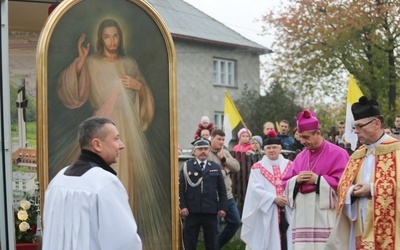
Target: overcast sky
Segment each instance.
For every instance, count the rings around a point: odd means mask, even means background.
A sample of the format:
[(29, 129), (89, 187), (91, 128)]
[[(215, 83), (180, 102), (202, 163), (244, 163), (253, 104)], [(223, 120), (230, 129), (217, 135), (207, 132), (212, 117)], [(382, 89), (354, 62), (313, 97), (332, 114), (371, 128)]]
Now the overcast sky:
[(220, 0), (183, 0), (229, 27), (245, 37), (262, 45), (270, 48), (273, 41), (273, 36), (271, 35), (262, 36), (262, 23), (256, 20), (260, 20), (263, 14), (264, 14), (269, 10), (278, 6), (279, 6), (280, 1), (274, 0)]

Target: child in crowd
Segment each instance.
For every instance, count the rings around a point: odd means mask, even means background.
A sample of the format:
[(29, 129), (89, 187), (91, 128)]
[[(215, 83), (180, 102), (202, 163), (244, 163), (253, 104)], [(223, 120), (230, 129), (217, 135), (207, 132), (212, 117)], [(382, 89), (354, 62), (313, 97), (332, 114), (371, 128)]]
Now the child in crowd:
[(236, 152), (246, 152), (250, 150), (252, 150), (252, 146), (250, 142), (250, 139), (252, 135), (250, 131), (248, 129), (244, 128), (243, 128), (238, 132), (238, 136), (239, 142), (238, 144), (234, 146), (233, 150)]
[(262, 138), (260, 136), (256, 135), (252, 137), (251, 141), (252, 149), (246, 152), (246, 155), (251, 156), (253, 164), (254, 163), (259, 161), (262, 159), (264, 152), (262, 148), (263, 144)]
[(197, 140), (201, 138), (201, 131), (205, 129), (208, 129), (210, 135), (214, 128), (214, 124), (211, 122), (210, 121), (209, 117), (205, 116), (204, 115), (201, 119), (200, 124), (199, 122), (197, 130), (194, 135), (194, 139)]

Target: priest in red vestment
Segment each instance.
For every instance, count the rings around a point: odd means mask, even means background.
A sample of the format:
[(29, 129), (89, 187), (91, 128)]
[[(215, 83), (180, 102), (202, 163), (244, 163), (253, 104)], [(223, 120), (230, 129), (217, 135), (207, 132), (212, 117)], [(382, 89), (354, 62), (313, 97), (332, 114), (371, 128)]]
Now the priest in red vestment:
[(282, 149), (282, 140), (277, 136), (276, 131), (272, 130), (267, 133), (268, 137), (264, 141), (264, 148), (265, 154), (261, 160), (252, 166), (245, 198), (242, 217), (241, 239), (246, 243), (246, 250), (291, 250), (291, 236), (286, 217), (285, 208), (287, 201), (282, 184), (282, 178), (290, 169), (292, 165), (291, 161), (283, 157), (281, 153)]
[(374, 100), (369, 100), (363, 96), (358, 102), (353, 104), (351, 109), (354, 117), (354, 124), (353, 129), (362, 145), (352, 154), (339, 184), (338, 193), (337, 224), (332, 232), (331, 236), (325, 249), (349, 250), (362, 249), (372, 249), (377, 250), (381, 249), (390, 250), (400, 249), (400, 197), (399, 193), (400, 181), (400, 141), (384, 133), (383, 118), (380, 112), (379, 104)]

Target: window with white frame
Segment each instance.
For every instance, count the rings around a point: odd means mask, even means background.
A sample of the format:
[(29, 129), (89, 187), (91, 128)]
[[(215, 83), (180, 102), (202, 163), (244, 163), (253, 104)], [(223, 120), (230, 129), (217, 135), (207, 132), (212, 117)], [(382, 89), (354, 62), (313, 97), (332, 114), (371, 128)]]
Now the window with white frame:
[(222, 59), (214, 58), (213, 61), (213, 66), (214, 84), (218, 85), (235, 86), (236, 86), (235, 75), (235, 61), (231, 60)]
[(223, 124), (224, 114), (225, 113), (216, 111), (214, 114), (214, 128), (218, 129), (222, 129), (223, 128)]

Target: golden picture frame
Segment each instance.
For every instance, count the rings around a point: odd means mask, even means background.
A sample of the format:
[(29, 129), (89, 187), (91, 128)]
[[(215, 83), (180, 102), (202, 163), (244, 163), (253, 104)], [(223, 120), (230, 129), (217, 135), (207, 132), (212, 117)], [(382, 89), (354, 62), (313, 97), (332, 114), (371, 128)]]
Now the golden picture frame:
[[(65, 0), (57, 6), (49, 17), (40, 35), (37, 48), (37, 143), (38, 173), (43, 206), (44, 193), (49, 183), (58, 171), (72, 163), (79, 153), (77, 142), (77, 127), (84, 120), (92, 115), (109, 117), (115, 122), (126, 148), (122, 151), (117, 169), (118, 176), (126, 187), (130, 198), (130, 202), (138, 227), (138, 232), (142, 239), (144, 249), (179, 249), (180, 237), (178, 202), (178, 182), (177, 178), (178, 166), (177, 137), (176, 63), (174, 43), (165, 23), (157, 12), (147, 1), (141, 0)], [(101, 24), (110, 20), (118, 23), (122, 34), (120, 38), (126, 56), (132, 59), (128, 69), (124, 66), (107, 67), (96, 63), (96, 59), (107, 46), (101, 43), (98, 34)], [(120, 78), (125, 70), (144, 80), (139, 91), (123, 91), (120, 86), (115, 95), (109, 85), (112, 81), (112, 73), (103, 73), (112, 69)], [(83, 46), (88, 52), (85, 65), (81, 68), (78, 59)], [(84, 81), (87, 94), (81, 95), (80, 86), (72, 83)]]

